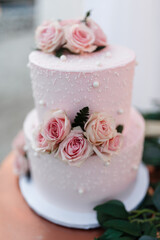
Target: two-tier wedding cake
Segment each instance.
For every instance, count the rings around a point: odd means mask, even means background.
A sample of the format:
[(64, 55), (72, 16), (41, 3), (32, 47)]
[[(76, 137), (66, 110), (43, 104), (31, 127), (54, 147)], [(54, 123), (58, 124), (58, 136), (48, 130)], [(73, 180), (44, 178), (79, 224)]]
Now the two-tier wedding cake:
[(30, 112), (24, 121), (25, 150), (20, 149), (19, 145), (17, 149), (17, 158), (15, 164), (15, 170), (20, 174), (24, 173), (30, 169), (31, 177), (37, 190), (47, 201), (61, 209), (73, 212), (89, 213), (93, 211), (94, 206), (115, 198), (121, 193), (125, 193), (136, 178), (142, 155), (144, 135), (144, 121), (140, 114), (131, 107), (132, 86), (135, 64), (135, 55), (133, 51), (125, 47), (108, 44), (106, 36), (101, 29), (89, 16), (82, 20), (48, 21), (37, 28), (35, 37), (38, 48), (29, 55), (29, 68), (30, 68), (35, 109)]

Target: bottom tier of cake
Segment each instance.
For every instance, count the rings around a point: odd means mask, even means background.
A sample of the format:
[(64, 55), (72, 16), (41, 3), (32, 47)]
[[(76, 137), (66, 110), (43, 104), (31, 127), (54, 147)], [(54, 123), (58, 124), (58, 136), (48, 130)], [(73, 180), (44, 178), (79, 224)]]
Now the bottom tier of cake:
[(139, 113), (132, 108), (130, 119), (130, 125), (127, 131), (123, 133), (124, 136), (123, 145), (118, 154), (112, 156), (110, 165), (106, 166), (103, 161), (94, 155), (89, 158), (79, 167), (71, 166), (60, 160), (55, 158), (53, 154), (43, 153), (38, 153), (33, 150), (31, 145), (32, 139), (32, 132), (38, 123), (36, 110), (33, 110), (27, 117), (24, 124), (24, 130), (28, 152), (29, 161), (31, 170), (31, 176), (38, 191), (51, 203), (56, 206), (70, 211), (81, 212), (91, 212), (96, 205), (117, 197), (121, 193), (128, 189), (135, 179), (137, 175), (137, 171), (141, 160), (143, 147), (144, 133), (144, 123), (143, 119)]

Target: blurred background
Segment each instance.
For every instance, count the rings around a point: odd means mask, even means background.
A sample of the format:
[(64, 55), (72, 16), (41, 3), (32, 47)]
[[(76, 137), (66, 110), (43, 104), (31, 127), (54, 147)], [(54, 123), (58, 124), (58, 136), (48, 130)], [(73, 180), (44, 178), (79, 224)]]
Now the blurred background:
[(92, 16), (102, 27), (108, 37), (109, 42), (119, 44), (125, 45), (131, 48), (136, 52), (138, 64), (136, 70), (133, 93), (133, 105), (141, 111), (156, 110), (160, 105), (160, 69), (159, 65), (160, 53), (160, 33), (159, 29), (160, 15), (160, 0), (98, 0), (16, 0), (4, 0), (0, 2), (0, 111), (0, 132), (2, 137), (0, 139), (0, 162), (4, 158), (11, 149), (11, 143), (18, 130), (22, 128), (23, 122), (26, 115), (33, 107), (33, 103), (29, 71), (27, 67), (28, 55), (35, 47), (34, 42), (34, 30), (37, 25), (48, 19), (57, 19), (78, 18), (84, 16), (85, 12), (90, 9), (92, 10)]

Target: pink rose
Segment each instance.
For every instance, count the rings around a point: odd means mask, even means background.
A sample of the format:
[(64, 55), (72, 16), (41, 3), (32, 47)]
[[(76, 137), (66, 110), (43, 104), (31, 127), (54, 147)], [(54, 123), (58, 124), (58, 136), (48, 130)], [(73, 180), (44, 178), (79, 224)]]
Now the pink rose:
[(38, 48), (47, 53), (50, 53), (57, 49), (64, 44), (65, 40), (64, 39), (64, 32), (62, 26), (56, 21), (48, 21), (37, 27), (35, 36), (37, 48)]
[(72, 52), (76, 53), (87, 52), (93, 52), (96, 48), (95, 44), (94, 46), (95, 38), (95, 37), (93, 33), (84, 23), (79, 23), (81, 24), (76, 24), (66, 27), (65, 32), (65, 37), (67, 42), (65, 46), (64, 46)]
[(42, 134), (46, 140), (52, 142), (53, 146), (55, 146), (61, 142), (69, 133), (71, 129), (71, 125), (70, 121), (64, 112), (65, 111), (59, 110), (55, 110), (57, 111), (52, 111), (47, 114), (44, 121), (42, 128)]
[(25, 174), (26, 174), (29, 169), (29, 165), (28, 161), (25, 156), (22, 155), (18, 153), (17, 152), (13, 163), (13, 169), (14, 173), (18, 176)]
[(25, 153), (24, 149), (25, 143), (24, 131), (23, 133), (22, 129), (17, 135), (13, 141), (12, 146), (12, 148), (18, 152), (19, 154), (24, 155)]
[(120, 148), (121, 148), (122, 142), (122, 134), (118, 133), (117, 134), (117, 130), (114, 135), (111, 139), (109, 139), (101, 145), (97, 146), (94, 146), (93, 149), (98, 156), (104, 161), (110, 163), (110, 159), (111, 155), (117, 153)]
[(64, 20), (60, 21), (60, 25), (64, 27), (70, 25), (76, 24), (80, 23), (80, 20), (76, 19), (70, 19), (68, 20)]
[(94, 44), (97, 46), (107, 46), (107, 40), (106, 36), (98, 24), (94, 22), (91, 18), (87, 18), (87, 25), (93, 32), (95, 36), (95, 40)]
[(108, 151), (109, 153), (113, 153), (117, 152), (120, 148), (122, 144), (122, 134), (118, 133), (116, 133), (116, 135), (112, 138), (109, 140), (108, 147)]
[(90, 156), (91, 156), (93, 152), (91, 144), (89, 143), (85, 137), (84, 138), (83, 131), (78, 127), (76, 128), (74, 128), (71, 132), (64, 140), (59, 146), (56, 156), (59, 156), (61, 159), (62, 160), (66, 162), (70, 165), (80, 166), (80, 164), (84, 161)]
[(105, 142), (100, 146), (98, 147), (101, 152), (104, 153), (108, 153), (110, 154), (115, 153), (120, 149), (122, 142), (122, 134), (116, 132), (113, 137)]
[(53, 144), (45, 139), (42, 134), (41, 131), (41, 129), (40, 128), (36, 129), (36, 130), (33, 135), (34, 135), (34, 137), (32, 145), (33, 149), (38, 152), (43, 152), (41, 153), (47, 152), (49, 153), (53, 151), (54, 149), (55, 151), (55, 146), (53, 146)]
[(86, 136), (89, 142), (93, 144), (94, 145), (100, 145), (105, 142), (113, 136), (115, 131), (115, 124), (114, 120), (110, 117), (104, 112), (100, 112), (102, 113), (95, 113), (91, 115), (89, 119), (85, 125)]

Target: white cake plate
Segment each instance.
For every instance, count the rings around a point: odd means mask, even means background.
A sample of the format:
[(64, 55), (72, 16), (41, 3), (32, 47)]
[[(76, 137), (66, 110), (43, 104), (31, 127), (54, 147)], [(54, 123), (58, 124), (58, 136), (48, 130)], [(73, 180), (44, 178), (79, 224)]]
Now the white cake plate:
[[(91, 213), (77, 213), (63, 210), (54, 206), (43, 198), (43, 197), (37, 190), (31, 178), (30, 181), (27, 177), (23, 176), (19, 180), (20, 189), (24, 198), (28, 204), (37, 214), (46, 219), (54, 223), (64, 226), (73, 228), (84, 229), (88, 229), (95, 228), (99, 226), (96, 216), (96, 212), (94, 211)], [(120, 195), (115, 199), (121, 200), (125, 206), (128, 211), (135, 209), (141, 202), (144, 198), (146, 194), (148, 188), (149, 182), (149, 176), (148, 171), (145, 165), (141, 163), (136, 180), (136, 181), (129, 189), (125, 194)]]

